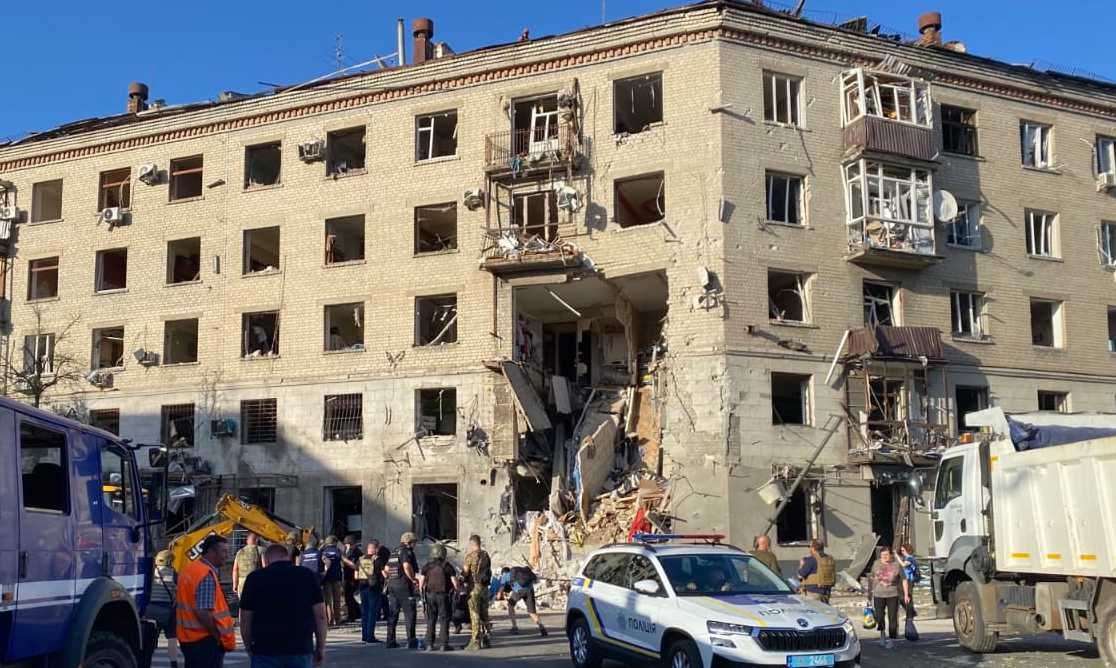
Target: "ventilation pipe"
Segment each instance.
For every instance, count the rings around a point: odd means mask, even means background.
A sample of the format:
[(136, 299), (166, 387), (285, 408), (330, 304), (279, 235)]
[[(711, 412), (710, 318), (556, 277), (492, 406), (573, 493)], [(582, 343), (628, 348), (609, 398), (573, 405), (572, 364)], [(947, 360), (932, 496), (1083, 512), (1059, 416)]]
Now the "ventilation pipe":
[(434, 24), (432, 20), (428, 18), (420, 18), (414, 20), (412, 25), (413, 37), (413, 64), (420, 64), (432, 59), (434, 55), (433, 41), (434, 31)]
[(139, 82), (132, 82), (128, 88), (127, 113), (135, 114), (139, 112), (147, 109), (147, 102), (149, 94), (149, 90), (147, 85)]
[(941, 33), (942, 25), (942, 16), (940, 12), (928, 12), (921, 15), (918, 20), (918, 27), (920, 35), (919, 44), (927, 46), (942, 46), (942, 37)]
[(398, 18), (397, 23), (397, 66), (402, 66), (406, 64), (405, 43), (405, 22), (403, 18)]

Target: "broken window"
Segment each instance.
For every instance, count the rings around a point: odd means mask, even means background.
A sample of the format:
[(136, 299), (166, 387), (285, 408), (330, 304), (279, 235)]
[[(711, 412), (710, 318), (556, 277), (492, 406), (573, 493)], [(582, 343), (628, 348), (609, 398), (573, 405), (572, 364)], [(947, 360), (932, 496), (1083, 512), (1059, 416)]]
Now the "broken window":
[(944, 104), (941, 105), (942, 139), (943, 151), (963, 155), (974, 156), (978, 155), (976, 112), (969, 109)]
[(415, 245), (414, 250), (416, 254), (457, 249), (457, 206), (455, 202), (414, 207)]
[(785, 424), (804, 425), (810, 424), (810, 375), (805, 375), (771, 372), (771, 383), (772, 424), (779, 425)]
[(325, 351), (357, 351), (364, 350), (364, 303), (351, 303), (325, 306), (324, 316), (325, 334)]
[(244, 185), (245, 189), (275, 185), (280, 182), (282, 152), (281, 147), (281, 142), (271, 142), (263, 144), (248, 146), (245, 150), (245, 168)]
[(525, 238), (536, 236), (546, 241), (554, 241), (557, 237), (558, 214), (557, 195), (552, 189), (546, 191), (517, 194), (513, 195), (512, 212), (514, 225), (520, 229)]
[(1037, 346), (1059, 348), (1063, 347), (1062, 303), (1057, 301), (1036, 299), (1030, 299), (1030, 314), (1032, 343)]
[(423, 436), (452, 436), (456, 434), (456, 388), (438, 388), (436, 389), (421, 389), (417, 391), (417, 403), (418, 423), (416, 427), (417, 433)]
[(1108, 345), (1109, 352), (1116, 352), (1116, 307), (1112, 306), (1109, 306), (1107, 312)]
[(1025, 213), (1026, 217), (1026, 246), (1028, 255), (1043, 257), (1059, 257), (1058, 247), (1057, 214), (1053, 213), (1027, 209)]
[(845, 72), (842, 76), (843, 97), (842, 102), (845, 125), (849, 124), (863, 116), (872, 116), (930, 127), (932, 123), (930, 87), (925, 81), (899, 75), (855, 69)]
[(1102, 136), (1098, 136), (1096, 140), (1096, 170), (1098, 175), (1106, 174), (1116, 176), (1116, 138)]
[(803, 179), (799, 176), (770, 172), (766, 172), (766, 221), (792, 225), (803, 225)]
[(63, 181), (59, 179), (50, 181), (35, 183), (32, 188), (32, 206), (30, 222), (41, 222), (58, 220), (62, 219), (62, 203)]
[(1102, 222), (1098, 229), (1098, 250), (1102, 266), (1108, 268), (1116, 268), (1116, 222)]
[(767, 281), (769, 304), (769, 319), (780, 322), (809, 323), (811, 320), (807, 288), (811, 276), (805, 273), (768, 270)]
[(121, 368), (124, 364), (124, 326), (94, 329), (92, 333), (93, 347), (91, 365), (92, 369), (104, 369)]
[(127, 248), (97, 251), (96, 260), (95, 292), (102, 292), (127, 289)]
[(243, 350), (241, 354), (245, 357), (273, 356), (279, 354), (279, 311), (246, 313), (242, 317)]
[(657, 223), (665, 218), (665, 178), (663, 172), (659, 172), (614, 181), (615, 206), (615, 220), (621, 228)]
[(513, 144), (512, 149), (515, 156), (541, 156), (559, 149), (559, 122), (558, 97), (552, 94), (536, 98), (515, 101), (512, 107)]
[(457, 152), (457, 111), (454, 110), (416, 117), (416, 160), (421, 161), (442, 157), (454, 156)]
[(57, 297), (59, 288), (59, 257), (54, 257), (31, 260), (29, 264), (28, 291), (28, 300), (48, 299)]
[(985, 386), (957, 386), (955, 389), (956, 401), (958, 433), (979, 431), (979, 427), (968, 427), (966, 420), (967, 414), (988, 408), (990, 404), (989, 399), (989, 389)]
[(203, 156), (199, 155), (190, 157), (171, 160), (169, 172), (170, 182), (169, 197), (171, 201), (202, 196), (203, 180)]
[(799, 126), (799, 115), (800, 111), (799, 98), (801, 79), (782, 74), (770, 72), (763, 72), (764, 111), (764, 121)]
[(24, 356), (24, 376), (29, 377), (50, 375), (54, 373), (53, 362), (55, 335), (51, 333), (47, 334), (27, 335), (24, 338), (24, 346), (23, 350)]
[(906, 416), (905, 384), (903, 380), (886, 378), (878, 376), (870, 376), (868, 384), (868, 428), (870, 437), (874, 439), (879, 438), (887, 440), (896, 436), (896, 432), (903, 427), (902, 422)]
[(161, 439), (163, 444), (170, 448), (194, 447), (195, 417), (195, 407), (193, 403), (183, 404), (165, 405), (161, 407)]
[(889, 285), (865, 281), (862, 288), (864, 309), (864, 324), (869, 327), (882, 326), (898, 326), (898, 313), (895, 288)]
[(807, 488), (803, 485), (788, 497), (786, 505), (777, 517), (776, 526), (776, 542), (781, 545), (808, 542), (812, 537), (812, 517), (813, 513), (810, 501), (810, 494)]
[(985, 334), (984, 329), (984, 297), (980, 293), (957, 291), (952, 291), (951, 296), (952, 314), (951, 312), (952, 332), (954, 336), (977, 338), (983, 338)]
[(343, 175), (352, 172), (365, 170), (366, 149), (365, 140), (366, 130), (364, 126), (356, 127), (327, 133), (327, 174), (334, 176)]
[(959, 203), (957, 216), (951, 221), (946, 223), (947, 237), (947, 244), (959, 247), (974, 249), (980, 249), (982, 244), (982, 237), (980, 228), (981, 222), (981, 204), (972, 202)]
[(240, 409), (242, 444), (248, 444), (273, 443), (277, 441), (277, 399), (242, 400)]
[(422, 542), (428, 539), (439, 541), (449, 541), (458, 539), (458, 486), (454, 484), (417, 484), (412, 486), (412, 529)]
[(1022, 164), (1027, 167), (1046, 169), (1052, 168), (1051, 149), (1051, 142), (1052, 126), (1026, 121), (1021, 121), (1020, 126), (1020, 133)]
[(88, 424), (93, 427), (103, 430), (118, 436), (120, 435), (120, 413), (119, 409), (95, 409), (88, 412)]
[(164, 363), (168, 364), (191, 363), (198, 361), (199, 320), (195, 319), (170, 320), (164, 323)]
[(1065, 413), (1069, 413), (1069, 394), (1065, 392), (1060, 392), (1039, 390), (1037, 393), (1038, 410)]
[(928, 170), (860, 159), (845, 166), (846, 196), (850, 244), (854, 246), (868, 246), (893, 250), (933, 255), (935, 250), (932, 214), (932, 187), (931, 176)]
[(166, 282), (169, 284), (186, 283), (200, 280), (201, 245), (200, 237), (189, 238), (169, 241), (167, 247), (167, 271)]
[(118, 207), (127, 209), (130, 205), (130, 175), (131, 169), (127, 167), (100, 173), (100, 180), (98, 206), (99, 211), (108, 208)]
[(614, 81), (614, 102), (615, 120), (614, 133), (619, 134), (634, 134), (644, 131), (654, 124), (663, 122), (663, 101), (662, 72), (647, 74)]
[(457, 343), (457, 294), (416, 298), (415, 344), (421, 346)]
[(244, 243), (243, 270), (244, 274), (271, 272), (277, 271), (280, 267), (280, 227), (257, 228), (245, 230), (243, 234)]
[(362, 394), (328, 395), (324, 396), (323, 441), (341, 441), (360, 440), (362, 436)]
[(365, 219), (363, 215), (343, 217), (325, 220), (325, 261), (326, 265), (365, 260)]

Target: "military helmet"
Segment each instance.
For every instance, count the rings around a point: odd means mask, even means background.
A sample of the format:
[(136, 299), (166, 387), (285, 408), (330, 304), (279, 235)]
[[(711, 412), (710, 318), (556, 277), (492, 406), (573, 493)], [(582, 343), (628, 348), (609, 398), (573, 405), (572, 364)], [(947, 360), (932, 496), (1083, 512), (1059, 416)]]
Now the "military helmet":
[(155, 566), (162, 567), (170, 566), (173, 560), (170, 550), (164, 549), (155, 555)]
[(408, 531), (403, 533), (400, 539), (400, 544), (404, 545), (412, 543), (417, 542), (417, 536), (412, 532)]
[(444, 560), (447, 556), (447, 552), (446, 548), (443, 544), (439, 543), (435, 543), (431, 549), (431, 558)]

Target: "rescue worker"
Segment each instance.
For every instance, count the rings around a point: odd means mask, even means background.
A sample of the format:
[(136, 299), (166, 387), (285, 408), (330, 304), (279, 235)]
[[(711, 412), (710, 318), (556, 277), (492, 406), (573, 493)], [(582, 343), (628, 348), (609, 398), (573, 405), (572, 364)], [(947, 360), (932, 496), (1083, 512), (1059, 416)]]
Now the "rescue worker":
[(249, 532), (246, 537), (246, 544), (234, 556), (232, 575), (233, 591), (239, 597), (243, 590), (244, 582), (250, 573), (262, 567), (262, 551), (258, 545), (258, 537), (254, 532)]
[(524, 601), (529, 616), (536, 625), (540, 636), (545, 637), (549, 634), (538, 615), (534, 587), (537, 577), (531, 568), (523, 565), (510, 568), (506, 567), (502, 569), (501, 576), (490, 585), (490, 596), (501, 597), (506, 600), (511, 627), (511, 633), (515, 635), (519, 634), (515, 612), (518, 601)]
[(383, 569), (386, 564), (386, 559), (381, 556), (379, 540), (371, 540), (366, 547), (366, 553), (357, 560), (357, 579), (361, 602), (361, 620), (362, 642), (375, 644), (380, 642), (375, 636), (375, 626), (378, 619), (383, 594), (384, 582)]
[(357, 600), (356, 595), (358, 586), (357, 581), (357, 563), (362, 555), (362, 551), (354, 535), (348, 534), (343, 538), (342, 553), (344, 592), (344, 599), (347, 612), (347, 621), (361, 620), (361, 607)]
[(490, 555), (482, 548), (481, 538), (475, 534), (470, 536), (462, 574), (466, 584), (470, 589), (468, 603), (471, 631), (471, 639), (465, 649), (470, 650), (478, 650), (490, 646), (489, 634), (490, 630), (489, 613), (489, 588), (492, 576)]
[(422, 566), (419, 579), (420, 587), (423, 597), (426, 620), (426, 651), (434, 651), (438, 648), (436, 631), (440, 628), (441, 651), (452, 651), (453, 647), (449, 644), (449, 632), (451, 599), (452, 593), (457, 587), (457, 571), (446, 559), (446, 547), (437, 542), (431, 549), (431, 559)]
[(304, 548), (299, 555), (295, 563), (309, 570), (318, 576), (319, 586), (321, 582), (322, 569), (322, 559), (321, 552), (318, 548), (318, 542), (316, 536), (310, 536)]
[(827, 604), (830, 600), (830, 595), (833, 587), (836, 583), (836, 564), (834, 559), (829, 555), (825, 553), (825, 546), (820, 540), (814, 539), (810, 545), (810, 555), (802, 558), (798, 572), (801, 583), (801, 592), (809, 598)]
[(416, 606), (415, 595), (417, 587), (417, 576), (418, 566), (413, 549), (417, 539), (414, 533), (408, 531), (402, 534), (399, 546), (391, 553), (383, 571), (385, 579), (385, 590), (389, 605), (389, 612), (386, 647), (390, 649), (400, 647), (396, 640), (396, 628), (401, 612), (404, 616), (408, 649), (416, 649), (418, 645), (416, 635)]
[(236, 645), (233, 620), (223, 591), (219, 583), (219, 570), (228, 558), (227, 539), (217, 535), (210, 535), (203, 540), (199, 547), (200, 557), (186, 565), (179, 577), (177, 591), (176, 630), (185, 662), (185, 668), (221, 668), (226, 653), (234, 650)]
[(325, 540), (325, 547), (321, 550), (322, 564), (322, 576), (321, 585), (327, 613), (327, 621), (330, 627), (342, 625), (347, 619), (343, 594), (343, 567), (342, 560), (343, 556), (336, 537), (330, 534)]
[(156, 555), (152, 589), (145, 616), (157, 623), (159, 629), (167, 639), (167, 649), (171, 668), (179, 668), (179, 653), (176, 638), (176, 616), (175, 611), (176, 589), (176, 576), (171, 564), (173, 559), (169, 550), (162, 550)]
[(751, 554), (755, 558), (760, 562), (767, 566), (777, 574), (782, 576), (781, 569), (776, 555), (771, 549), (771, 544), (769, 536), (765, 535), (757, 535), (754, 540), (754, 548)]

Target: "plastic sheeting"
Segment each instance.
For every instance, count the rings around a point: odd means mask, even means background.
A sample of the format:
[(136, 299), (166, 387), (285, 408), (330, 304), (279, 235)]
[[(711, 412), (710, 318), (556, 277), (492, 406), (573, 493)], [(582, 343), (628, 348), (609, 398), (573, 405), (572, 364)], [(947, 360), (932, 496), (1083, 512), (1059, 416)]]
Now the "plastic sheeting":
[(1103, 438), (1116, 437), (1116, 428), (1087, 427), (1075, 426), (1047, 425), (1033, 425), (1008, 418), (1011, 439), (1017, 451), (1023, 451), (1055, 446)]

